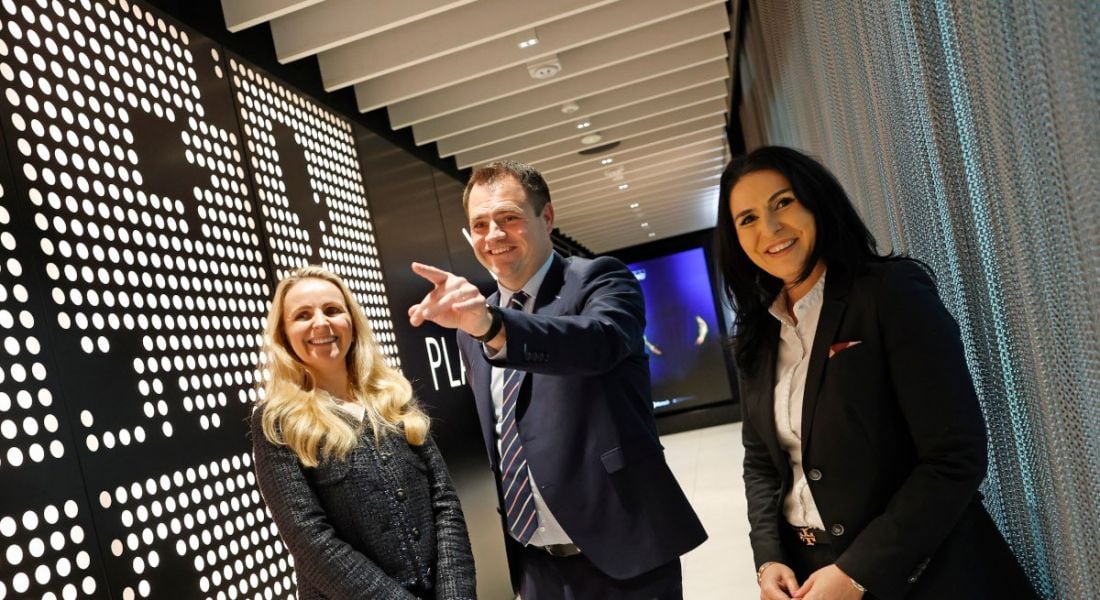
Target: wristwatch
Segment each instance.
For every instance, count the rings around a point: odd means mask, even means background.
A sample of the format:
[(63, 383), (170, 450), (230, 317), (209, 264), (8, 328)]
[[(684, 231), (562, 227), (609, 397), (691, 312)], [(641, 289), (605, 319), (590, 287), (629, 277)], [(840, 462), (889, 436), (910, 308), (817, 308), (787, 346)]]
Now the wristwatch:
[(489, 328), (482, 336), (471, 336), (476, 340), (482, 343), (487, 343), (496, 337), (503, 325), (502, 316), (498, 307), (491, 305), (486, 305), (486, 309), (490, 315), (491, 321)]

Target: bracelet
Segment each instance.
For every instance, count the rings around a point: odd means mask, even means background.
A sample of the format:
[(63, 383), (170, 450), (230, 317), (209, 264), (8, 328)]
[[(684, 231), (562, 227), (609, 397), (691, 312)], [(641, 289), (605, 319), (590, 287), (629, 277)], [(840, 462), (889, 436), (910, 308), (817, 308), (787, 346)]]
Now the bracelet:
[(758, 585), (761, 583), (762, 577), (766, 569), (778, 563), (774, 561), (768, 561), (763, 564), (758, 568), (757, 573), (757, 579)]
[(482, 343), (487, 343), (496, 337), (500, 331), (503, 325), (502, 317), (498, 308), (490, 305), (486, 305), (486, 309), (491, 317), (491, 322), (488, 330), (480, 336), (470, 336)]
[(861, 592), (866, 593), (867, 589), (852, 578), (851, 577), (849, 578), (851, 583), (855, 588)]

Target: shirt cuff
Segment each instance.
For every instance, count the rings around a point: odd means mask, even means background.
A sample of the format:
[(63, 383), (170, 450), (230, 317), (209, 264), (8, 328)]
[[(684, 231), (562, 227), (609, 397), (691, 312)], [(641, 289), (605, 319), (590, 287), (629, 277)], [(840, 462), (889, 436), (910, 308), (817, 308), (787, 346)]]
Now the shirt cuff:
[(492, 350), (486, 343), (482, 343), (482, 347), (483, 353), (488, 360), (502, 360), (506, 358), (507, 354), (507, 347), (505, 342), (498, 351), (494, 352)]

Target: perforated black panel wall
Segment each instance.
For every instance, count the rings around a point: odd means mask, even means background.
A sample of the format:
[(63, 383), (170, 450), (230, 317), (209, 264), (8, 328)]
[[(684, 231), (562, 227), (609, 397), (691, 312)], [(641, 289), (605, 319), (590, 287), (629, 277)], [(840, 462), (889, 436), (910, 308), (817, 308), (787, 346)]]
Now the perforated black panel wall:
[(345, 277), (361, 300), (389, 361), (400, 364), (351, 124), (207, 40), (138, 3), (123, 0), (31, 1), (0, 1), (0, 129), (4, 137), (0, 183), (0, 490), (0, 598), (287, 598), (294, 590), (293, 565), (261, 501), (252, 470), (246, 419), (257, 394), (260, 334), (274, 281), (296, 266), (322, 262)]

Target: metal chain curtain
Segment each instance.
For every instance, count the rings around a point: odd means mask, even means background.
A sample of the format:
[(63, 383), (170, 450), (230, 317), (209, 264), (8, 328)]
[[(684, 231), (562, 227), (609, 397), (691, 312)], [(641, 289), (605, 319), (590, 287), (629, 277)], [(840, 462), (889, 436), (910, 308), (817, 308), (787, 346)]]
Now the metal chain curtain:
[(990, 469), (983, 487), (987, 505), (1043, 596), (1050, 598), (1091, 597), (1100, 583), (1100, 547), (1093, 538), (1100, 529), (1100, 343), (1100, 48), (1100, 6), (1094, 0), (807, 2), (800, 0), (755, 0), (750, 3), (740, 74), (745, 97), (740, 113), (749, 149), (766, 143), (800, 147), (820, 157), (844, 182), (883, 248), (908, 253), (929, 263), (937, 273), (941, 294), (962, 328), (967, 355), (989, 427)]

